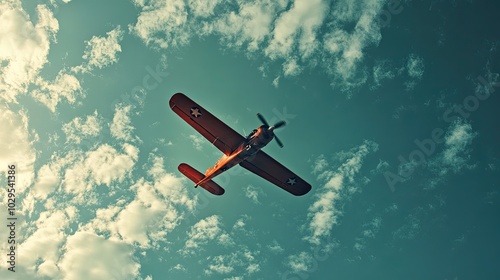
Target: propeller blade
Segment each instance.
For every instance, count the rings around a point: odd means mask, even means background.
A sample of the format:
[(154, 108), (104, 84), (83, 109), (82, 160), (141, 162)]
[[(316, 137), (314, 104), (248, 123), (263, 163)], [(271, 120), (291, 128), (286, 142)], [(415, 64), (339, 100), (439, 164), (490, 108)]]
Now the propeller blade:
[(275, 128), (273, 129), (279, 128), (286, 125), (286, 122), (284, 121), (280, 121), (273, 126)]
[(257, 116), (264, 125), (269, 126), (267, 122), (263, 116), (259, 113), (257, 113)]
[(276, 135), (275, 134), (274, 138), (280, 147), (283, 148), (283, 144), (282, 143)]

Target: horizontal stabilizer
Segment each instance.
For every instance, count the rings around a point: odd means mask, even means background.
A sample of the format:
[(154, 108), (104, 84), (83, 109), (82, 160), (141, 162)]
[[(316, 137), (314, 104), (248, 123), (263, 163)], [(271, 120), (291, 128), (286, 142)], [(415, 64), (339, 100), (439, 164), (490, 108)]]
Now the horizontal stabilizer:
[[(205, 176), (201, 173), (192, 167), (187, 164), (183, 163), (182, 163), (178, 166), (178, 170), (187, 177), (195, 183), (197, 183), (202, 180)], [(212, 180), (211, 180), (199, 185), (203, 188), (215, 195), (220, 195), (224, 194), (225, 190)]]

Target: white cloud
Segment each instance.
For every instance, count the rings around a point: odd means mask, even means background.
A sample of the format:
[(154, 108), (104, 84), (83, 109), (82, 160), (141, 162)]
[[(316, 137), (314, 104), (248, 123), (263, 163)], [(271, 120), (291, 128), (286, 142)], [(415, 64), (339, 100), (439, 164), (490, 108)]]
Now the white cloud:
[(421, 230), (422, 216), (426, 215), (421, 207), (418, 207), (411, 211), (413, 212), (406, 217), (405, 218), (403, 224), (396, 230), (392, 234), (394, 239), (398, 239), (411, 240), (415, 238)]
[(265, 194), (262, 190), (251, 185), (250, 185), (245, 188), (245, 196), (253, 201), (254, 203), (259, 204), (260, 204), (259, 197), (259, 195), (265, 195)]
[(73, 164), (65, 170), (63, 182), (64, 190), (68, 193), (75, 194), (80, 202), (84, 202), (85, 195), (92, 190), (95, 184), (105, 184), (109, 186), (113, 182), (122, 182), (131, 171), (138, 158), (138, 149), (130, 144), (122, 144), (123, 153), (119, 153), (116, 149), (107, 144), (102, 144), (94, 150), (86, 152), (83, 156), (82, 153), (72, 153), (68, 154)]
[(245, 225), (246, 225), (245, 221), (241, 218), (237, 220), (233, 226), (233, 229), (236, 230), (240, 230), (244, 229)]
[(196, 206), (197, 200), (190, 197), (189, 194), (190, 192), (184, 187), (183, 182), (184, 178), (175, 176), (171, 173), (166, 172), (163, 165), (163, 158), (153, 155), (150, 160), (152, 163), (152, 167), (148, 170), (148, 174), (152, 176), (154, 180), (154, 186), (155, 190), (171, 203), (177, 204), (185, 206), (188, 210), (192, 211)]
[[(260, 54), (269, 61), (281, 60), (282, 66), (281, 73), (284, 77), (299, 75), (305, 67), (323, 66), (331, 76), (334, 84), (346, 90), (357, 87), (365, 83), (367, 79), (365, 70), (358, 71), (358, 67), (363, 59), (365, 49), (371, 45), (377, 45), (381, 38), (379, 16), (385, 0), (365, 0), (357, 3), (347, 0), (338, 1), (330, 7), (330, 2), (323, 0), (310, 0), (281, 1), (261, 0), (252, 2), (237, 0), (231, 5), (220, 7), (221, 1), (165, 1), (154, 0), (149, 2), (136, 0), (134, 2), (141, 10), (137, 23), (128, 28), (147, 44), (159, 48), (186, 45), (193, 36), (202, 37), (216, 35), (221, 38), (220, 42), (225, 47), (240, 49), (245, 47), (245, 52), (250, 58)], [(329, 31), (325, 34), (321, 29), (325, 25)], [(274, 79), (273, 84), (278, 86), (278, 80)]]
[(445, 149), (443, 153), (443, 158), (444, 162), (450, 165), (454, 166), (461, 163), (461, 159), (458, 157), (460, 153), (465, 151), (472, 141), (476, 134), (472, 130), (471, 125), (467, 123), (455, 122), (450, 128), (445, 138)]
[[(380, 228), (382, 224), (382, 218), (380, 216), (376, 216), (366, 226), (370, 228), (371, 233), (377, 233)], [(374, 237), (372, 236), (370, 235), (370, 237)]]
[(377, 88), (381, 86), (381, 82), (384, 80), (390, 80), (394, 78), (395, 78), (395, 74), (393, 70), (391, 70), (391, 67), (387, 61), (378, 61), (373, 68), (373, 85), (370, 86), (372, 90)]
[(356, 242), (353, 247), (356, 251), (361, 251), (365, 249), (366, 247), (365, 243)]
[(193, 225), (188, 233), (188, 239), (185, 244), (184, 248), (182, 252), (185, 253), (192, 253), (199, 250), (201, 245), (207, 244), (209, 240), (214, 240), (222, 232), (221, 227), (220, 217), (216, 215), (213, 215), (199, 221), (194, 225)]
[(182, 184), (182, 179), (174, 176), (166, 172), (162, 177), (157, 180), (152, 184), (140, 180), (133, 188), (137, 190), (136, 198), (119, 213), (116, 222), (117, 230), (124, 240), (130, 243), (137, 242), (142, 247), (146, 248), (152, 246), (157, 246), (159, 241), (165, 241), (166, 234), (175, 228), (183, 217), (182, 211), (175, 206), (183, 206), (191, 211), (195, 205), (196, 201), (189, 198)]
[(206, 140), (202, 136), (196, 135), (189, 135), (189, 139), (190, 139), (193, 145), (196, 150), (201, 151), (203, 148), (203, 144), (204, 144)]
[(34, 195), (36, 198), (43, 199), (47, 198), (48, 195), (54, 191), (60, 182), (60, 178), (57, 169), (51, 164), (45, 164), (38, 170), (37, 174), (37, 178), (34, 185), (33, 190)]
[(121, 104), (115, 107), (115, 114), (113, 118), (113, 122), (110, 125), (110, 130), (112, 136), (119, 140), (132, 141), (132, 133), (134, 128), (131, 124), (130, 115), (131, 109), (131, 105), (125, 106)]
[(472, 130), (471, 124), (459, 120), (452, 123), (448, 129), (445, 136), (444, 149), (438, 156), (436, 159), (430, 162), (431, 167), (437, 170), (440, 176), (445, 175), (451, 171), (456, 173), (465, 168), (473, 168), (475, 165), (469, 165), (468, 162), (470, 158), (471, 147), (470, 147), (473, 140), (478, 134)]
[[(64, 209), (40, 212), (37, 220), (33, 222), (29, 222), (16, 223), (17, 237), (16, 241), (18, 260), (20, 255), (23, 261), (16, 263), (16, 271), (17, 279), (37, 279), (40, 277), (54, 279), (61, 278), (59, 268), (57, 264), (60, 257), (71, 221), (75, 219), (78, 213), (76, 208), (71, 206)], [(0, 272), (1, 279), (12, 279), (12, 272), (8, 271), (4, 264), (6, 264), (5, 254), (0, 257), (2, 270)], [(2, 244), (0, 249), (7, 252), (7, 248)], [(27, 221), (26, 217), (18, 216), (23, 221)], [(8, 245), (6, 241), (5, 245)]]
[(74, 76), (66, 73), (63, 70), (59, 72), (54, 81), (49, 82), (38, 76), (34, 82), (39, 87), (32, 92), (33, 97), (40, 102), (45, 105), (53, 112), (55, 112), (56, 107), (63, 98), (67, 100), (67, 103), (74, 104), (78, 97), (83, 97), (84, 93), (81, 87), (79, 80)]
[(87, 43), (86, 48), (82, 57), (85, 61), (82, 65), (78, 66), (72, 68), (72, 71), (86, 73), (91, 71), (96, 68), (101, 69), (112, 64), (116, 63), (118, 60), (117, 54), (121, 51), (120, 41), (122, 40), (123, 36), (123, 32), (118, 25), (116, 28), (106, 33), (106, 36), (104, 37), (93, 36)]
[(103, 144), (96, 150), (88, 153), (87, 156), (86, 162), (94, 179), (97, 184), (103, 184), (110, 185), (111, 182), (115, 180), (121, 182), (129, 171), (130, 172), (138, 158), (138, 149), (130, 144), (123, 144), (122, 148), (125, 153), (121, 154), (115, 149), (107, 144)]
[(246, 271), (248, 274), (252, 274), (260, 271), (260, 266), (261, 265), (257, 264), (252, 263), (251, 265), (250, 263), (246, 269)]
[(389, 164), (388, 162), (381, 159), (379, 159), (379, 163), (377, 165), (375, 169), (371, 170), (371, 173), (374, 174), (380, 174), (385, 171), (386, 171), (389, 166)]
[(136, 245), (144, 249), (157, 247), (161, 241), (166, 241), (166, 237), (169, 232), (176, 228), (183, 217), (184, 211), (192, 211), (196, 205), (197, 200), (189, 197), (187, 190), (183, 185), (183, 179), (166, 172), (163, 168), (163, 159), (158, 157), (154, 157), (149, 160), (153, 163), (147, 173), (153, 177), (153, 182), (146, 181), (144, 178), (140, 178), (131, 188), (135, 193), (133, 200), (127, 203), (124, 201), (117, 205), (97, 210), (95, 218), (83, 227), (99, 234), (109, 234), (112, 238), (126, 242), (127, 244)]
[[(378, 20), (378, 16), (385, 2), (384, 0), (366, 0), (359, 2), (354, 2), (347, 0), (337, 1), (333, 8), (333, 15), (334, 21), (331, 26), (333, 30), (326, 34), (324, 38), (323, 48), (326, 51), (325, 58), (327, 62), (326, 66), (330, 73), (334, 75), (334, 83), (340, 83), (342, 89), (349, 89), (357, 87), (366, 82), (366, 74), (362, 71), (361, 73), (357, 71), (358, 65), (363, 59), (364, 55), (363, 50), (370, 45), (376, 45), (381, 40), (380, 25)], [(349, 33), (348, 26), (354, 24), (354, 30)]]
[(416, 169), (421, 163), (416, 161), (417, 160), (412, 159), (412, 160), (402, 163), (398, 166), (398, 175), (401, 176), (403, 182), (408, 180), (412, 177), (411, 176)]
[(61, 270), (64, 279), (132, 279), (139, 276), (140, 265), (135, 260), (133, 256), (134, 250), (132, 246), (122, 242), (106, 239), (93, 233), (77, 231), (74, 235), (68, 237), (67, 242), (64, 247), (65, 252), (58, 266)]
[[(71, 150), (62, 156), (56, 151), (51, 157), (50, 162), (41, 166), (36, 173), (37, 176), (32, 188), (29, 189), (29, 192), (22, 201), (23, 211), (31, 215), (34, 209), (36, 200), (45, 202), (45, 209), (52, 210), (59, 206), (51, 195), (57, 190), (62, 192), (65, 191), (64, 186), (64, 174), (69, 170), (78, 174), (77, 170), (81, 170), (80, 177), (73, 178), (75, 182), (78, 182), (82, 186), (89, 187), (89, 189), (82, 189), (77, 199), (83, 202), (83, 198), (87, 196), (94, 182), (93, 178), (88, 177), (90, 172), (85, 164), (85, 155), (82, 151), (76, 150)], [(89, 199), (86, 203), (92, 203)], [(56, 197), (60, 198), (63, 196), (58, 196)]]
[[(215, 274), (224, 275), (238, 271), (243, 270), (247, 273), (244, 276), (249, 276), (255, 273), (260, 271), (260, 264), (256, 262), (256, 255), (260, 253), (259, 251), (252, 252), (246, 248), (242, 248), (229, 254), (223, 255), (219, 255), (212, 257), (208, 257), (207, 262), (208, 260), (209, 266), (203, 271), (207, 275), (211, 275)], [(239, 277), (235, 279), (243, 279), (243, 276), (238, 276)], [(232, 276), (232, 278), (225, 278), (228, 279), (233, 279), (237, 276)]]
[(265, 39), (271, 36), (272, 25), (278, 11), (284, 8), (284, 4), (277, 1), (261, 0), (249, 2), (241, 1), (238, 2), (239, 8), (238, 12), (231, 11), (222, 15), (212, 24), (207, 23), (205, 27), (207, 33), (214, 32), (221, 36), (225, 44), (229, 46), (240, 47), (248, 42), (247, 50), (253, 52), (259, 50)]
[(337, 202), (344, 192), (352, 193), (355, 188), (355, 177), (361, 168), (364, 157), (378, 149), (378, 144), (366, 140), (363, 144), (347, 153), (342, 153), (342, 157), (347, 157), (342, 165), (335, 171), (327, 169), (324, 160), (324, 156), (320, 156), (315, 165), (316, 170), (323, 170), (317, 177), (326, 182), (322, 188), (318, 193), (316, 197), (316, 201), (309, 207), (308, 213), (309, 225), (308, 229), (310, 233), (304, 239), (315, 245), (320, 245), (321, 239), (329, 236), (332, 228), (337, 222), (338, 217), (341, 215), (341, 211), (337, 208)]
[(97, 136), (101, 131), (99, 116), (96, 110), (93, 114), (86, 117), (85, 122), (81, 117), (74, 118), (70, 123), (63, 124), (62, 129), (66, 136), (66, 141), (71, 143), (80, 144), (83, 138), (88, 138)]
[(36, 230), (19, 245), (19, 254), (23, 256), (23, 261), (22, 266), (24, 266), (31, 272), (50, 278), (56, 278), (59, 274), (59, 268), (56, 264), (58, 261), (62, 247), (67, 237), (64, 230), (67, 230), (70, 220), (75, 217), (67, 213), (63, 210), (51, 211), (42, 212), (36, 223)]
[[(309, 227), (312, 232), (312, 235), (307, 237), (307, 240), (316, 245), (320, 243), (319, 237), (328, 235), (333, 225), (337, 223), (337, 218), (339, 214), (340, 216), (339, 210), (335, 208), (335, 200), (339, 198), (338, 190), (333, 191), (328, 191), (317, 200), (311, 207), (308, 215), (310, 218), (310, 222)], [(340, 184), (342, 181), (342, 175), (338, 175), (330, 180), (337, 180), (338, 189), (341, 187)]]
[(2, 1), (0, 4), (0, 22), (2, 22), (2, 31), (0, 34), (0, 61), (2, 65), (0, 75), (0, 98), (4, 99), (10, 102), (16, 102), (16, 94), (26, 93), (29, 85), (38, 75), (40, 70), (46, 63), (51, 41), (55, 41), (55, 33), (57, 33), (59, 28), (58, 22), (54, 17), (51, 11), (45, 5), (37, 5), (36, 12), (39, 21), (34, 25), (29, 16), (23, 9), (20, 1)]
[(492, 73), (490, 67), (491, 69), (490, 63), (488, 62), (485, 68), (486, 68), (486, 73), (482, 75), (476, 80), (474, 81), (475, 87), (475, 95), (478, 96), (485, 96), (485, 98), (489, 98), (490, 94), (494, 92), (494, 87), (497, 87), (500, 83), (500, 73)]
[(228, 264), (231, 260), (223, 256), (217, 256), (212, 258), (211, 257), (211, 262), (215, 263), (214, 264), (210, 264), (206, 270), (203, 272), (207, 275), (210, 275), (215, 272), (215, 273), (220, 274), (226, 274), (230, 273), (234, 271), (234, 267), (232, 265)]
[(235, 243), (232, 237), (227, 233), (222, 233), (218, 235), (217, 241), (218, 243), (226, 247), (229, 247), (235, 245)]
[(273, 240), (273, 242), (269, 245), (267, 246), (270, 251), (277, 254), (280, 253), (282, 253), (284, 250), (279, 243), (275, 240)]
[(313, 258), (311, 254), (306, 252), (301, 252), (301, 253), (289, 256), (286, 263), (292, 270), (294, 272), (305, 272), (312, 268), (313, 266)]
[[(236, 244), (230, 234), (221, 228), (223, 226), (219, 216), (213, 215), (199, 221), (194, 225), (193, 225), (188, 233), (188, 240), (187, 238), (184, 248), (179, 251), (183, 254), (192, 254), (203, 249), (200, 247), (209, 243), (209, 241), (215, 240), (219, 244), (227, 247), (232, 246)], [(235, 229), (242, 229), (245, 224), (243, 219), (239, 219), (232, 228)]]
[(374, 239), (376, 235), (379, 231), (382, 224), (382, 218), (379, 216), (374, 216), (370, 221), (370, 222), (363, 224), (363, 229), (360, 237), (355, 238), (355, 243), (353, 246), (356, 251), (361, 251), (365, 249), (367, 245), (368, 240), (373, 239)]
[(123, 209), (123, 201), (119, 201), (116, 205), (108, 205), (107, 208), (100, 208), (96, 210), (95, 214), (95, 218), (91, 220), (88, 224), (81, 227), (82, 230), (91, 230), (97, 233), (97, 234), (101, 234), (107, 232), (111, 232), (114, 234), (111, 234), (112, 238), (117, 238), (116, 231), (116, 226), (112, 225), (112, 221), (116, 219), (117, 214)]
[(208, 1), (192, 0), (188, 0), (188, 3), (187, 1), (189, 7), (196, 17), (198, 17), (205, 18), (213, 15), (215, 7), (220, 3), (224, 1), (222, 0), (212, 0)]
[(177, 226), (180, 218), (180, 214), (174, 206), (166, 201), (156, 193), (154, 187), (149, 183), (140, 181), (137, 185), (133, 186), (137, 191), (135, 199), (130, 203), (117, 215), (116, 224), (117, 233), (122, 237), (124, 241), (130, 244), (136, 243), (143, 248), (149, 248), (157, 245), (159, 241), (165, 240), (166, 234)]
[(176, 264), (175, 266), (171, 268), (171, 270), (186, 271), (186, 269), (183, 265), (179, 264)]
[(176, 47), (186, 44), (189, 40), (191, 36), (188, 24), (188, 12), (184, 0), (163, 1), (159, 0), (148, 1), (147, 5), (144, 1), (138, 0), (134, 0), (134, 4), (141, 9), (136, 25), (130, 25), (129, 30), (140, 38), (148, 45), (152, 45), (156, 47), (165, 48), (172, 46)]
[(2, 170), (6, 171), (7, 165), (15, 164), (16, 180), (16, 193), (23, 193), (26, 188), (32, 184), (34, 177), (34, 164), (36, 157), (36, 153), (33, 147), (33, 143), (38, 139), (38, 135), (34, 133), (30, 133), (28, 125), (29, 120), (27, 115), (24, 111), (14, 112), (8, 108), (0, 105), (0, 120), (2, 124), (0, 127), (0, 145), (2, 151), (0, 154), (0, 165), (3, 166)]
[(409, 80), (405, 82), (405, 85), (407, 90), (411, 90), (415, 87), (417, 83), (422, 77), (424, 73), (424, 63), (422, 58), (414, 54), (410, 54), (407, 61), (406, 66), (407, 73), (410, 78)]
[(416, 54), (411, 54), (408, 58), (407, 64), (406, 67), (407, 67), (408, 75), (412, 78), (419, 79), (423, 76), (424, 70), (424, 65), (423, 60), (422, 58), (415, 55)]
[(313, 168), (313, 173), (315, 174), (319, 174), (319, 173), (324, 171), (328, 166), (328, 163), (323, 154), (320, 154), (316, 160), (315, 160)]
[(278, 88), (279, 86), (279, 81), (281, 76), (278, 75), (273, 81), (272, 83), (275, 88)]
[(315, 0), (311, 1), (305, 0), (296, 0), (288, 11), (283, 12), (276, 21), (272, 36), (268, 46), (265, 51), (267, 55), (273, 59), (280, 57), (288, 58), (293, 48), (297, 44), (302, 57), (307, 58), (317, 49), (318, 45), (316, 35), (317, 30), (322, 24), (328, 10), (328, 5), (327, 1), (321, 0)]
[(285, 62), (283, 65), (283, 73), (285, 77), (294, 76), (296, 76), (300, 74), (302, 70), (302, 67), (299, 66), (296, 59), (291, 58), (286, 61)]

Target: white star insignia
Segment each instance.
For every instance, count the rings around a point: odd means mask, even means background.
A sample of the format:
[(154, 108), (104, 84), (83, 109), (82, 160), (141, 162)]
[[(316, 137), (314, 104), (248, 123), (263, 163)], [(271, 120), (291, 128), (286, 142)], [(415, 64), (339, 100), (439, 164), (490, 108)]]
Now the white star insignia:
[(287, 184), (289, 185), (293, 185), (292, 186), (296, 184), (296, 179), (294, 178), (290, 178), (287, 180)]
[(200, 108), (194, 107), (193, 106), (190, 110), (191, 115), (195, 117), (196, 118), (197, 118), (202, 115), (202, 114), (199, 109)]

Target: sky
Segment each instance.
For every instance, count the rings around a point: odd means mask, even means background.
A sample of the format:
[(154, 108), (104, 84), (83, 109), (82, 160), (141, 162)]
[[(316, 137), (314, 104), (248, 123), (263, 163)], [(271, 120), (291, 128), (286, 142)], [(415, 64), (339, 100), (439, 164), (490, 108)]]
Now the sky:
[[(500, 251), (498, 215), (500, 211), (500, 131), (498, 126), (500, 97), (499, 4), (495, 1), (327, 0), (211, 0), (156, 0), (108, 1), (54, 0), (32, 1), (6, 0), (0, 1), (0, 181), (1, 185), (0, 220), (5, 225), (0, 232), (0, 279), (390, 279), (500, 279)], [(275, 130), (285, 148), (271, 142), (263, 150), (310, 183), (313, 190), (298, 198), (237, 166), (213, 180), (227, 190), (220, 198), (196, 187), (176, 169), (184, 162), (203, 172), (223, 154), (168, 108), (168, 101), (174, 93), (181, 91), (244, 136), (261, 124), (255, 114), (262, 113), (270, 123), (286, 120), (288, 126)], [(9, 191), (15, 191), (15, 202), (9, 200)]]

